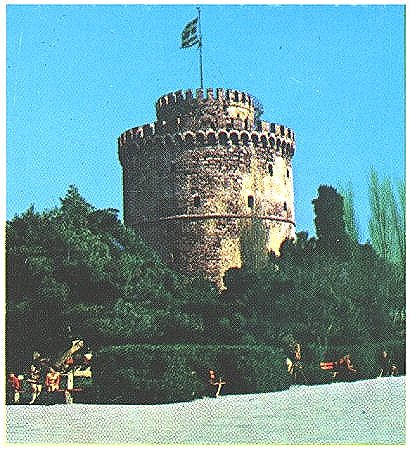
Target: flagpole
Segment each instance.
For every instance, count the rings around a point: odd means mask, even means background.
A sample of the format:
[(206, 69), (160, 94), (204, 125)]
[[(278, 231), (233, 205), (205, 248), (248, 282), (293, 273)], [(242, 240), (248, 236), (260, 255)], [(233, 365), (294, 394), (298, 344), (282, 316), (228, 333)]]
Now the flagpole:
[(198, 13), (198, 18), (199, 38), (199, 51), (200, 49), (199, 56), (200, 78), (200, 88), (203, 89), (203, 75), (202, 56), (202, 35), (201, 30), (200, 11), (200, 7), (197, 7)]

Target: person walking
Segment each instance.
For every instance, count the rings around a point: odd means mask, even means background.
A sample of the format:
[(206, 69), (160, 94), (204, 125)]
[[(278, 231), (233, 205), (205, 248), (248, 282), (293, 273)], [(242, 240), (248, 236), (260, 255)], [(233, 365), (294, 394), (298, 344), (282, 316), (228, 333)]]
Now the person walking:
[(30, 383), (32, 392), (32, 398), (29, 404), (32, 404), (37, 401), (42, 391), (42, 385), (40, 368), (39, 368), (33, 364), (30, 368), (30, 372), (29, 377), (27, 381)]

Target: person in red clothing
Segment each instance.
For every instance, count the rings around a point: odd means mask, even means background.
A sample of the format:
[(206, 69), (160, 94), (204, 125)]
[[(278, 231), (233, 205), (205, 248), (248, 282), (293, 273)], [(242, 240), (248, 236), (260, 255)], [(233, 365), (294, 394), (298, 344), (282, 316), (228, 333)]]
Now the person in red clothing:
[(60, 384), (60, 373), (56, 371), (51, 367), (50, 367), (45, 380), (45, 384), (48, 392), (54, 392), (58, 391)]
[(14, 373), (10, 373), (9, 372), (7, 381), (8, 393), (8, 397), (10, 400), (10, 404), (12, 400), (13, 404), (18, 404), (20, 400), (20, 396), (21, 386), (20, 380)]

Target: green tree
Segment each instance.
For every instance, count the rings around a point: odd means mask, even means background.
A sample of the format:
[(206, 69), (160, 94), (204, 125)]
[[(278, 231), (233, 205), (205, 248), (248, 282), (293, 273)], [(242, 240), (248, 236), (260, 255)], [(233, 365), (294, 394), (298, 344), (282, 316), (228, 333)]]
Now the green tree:
[[(172, 272), (137, 234), (120, 223), (115, 209), (96, 209), (85, 201), (75, 187), (71, 187), (58, 208), (39, 213), (32, 208), (6, 223), (7, 282), (6, 287), (6, 358), (8, 367), (17, 367), (23, 361), (28, 361), (35, 349), (48, 354), (60, 351), (69, 337), (82, 336), (95, 348), (108, 345), (185, 343), (224, 344), (281, 345), (291, 338), (314, 346), (331, 347), (391, 339), (403, 340), (405, 327), (405, 277), (398, 265), (380, 256), (370, 244), (361, 245), (349, 238), (343, 219), (343, 199), (333, 188), (322, 187), (315, 202), (317, 238), (310, 238), (306, 232), (299, 232), (294, 240), (284, 241), (279, 255), (266, 254), (266, 231), (262, 221), (255, 219), (243, 230), (242, 243), (243, 269), (231, 269), (225, 275), (226, 290), (218, 292), (214, 285), (200, 277), (186, 277)], [(403, 205), (398, 211), (396, 229), (404, 230)], [(399, 187), (399, 200), (404, 201), (404, 186)]]
[(340, 254), (345, 254), (349, 243), (349, 237), (346, 231), (344, 219), (344, 203), (343, 198), (332, 186), (321, 185), (318, 189), (318, 197), (312, 201), (314, 207), (315, 217), (314, 221), (316, 230), (318, 248)]
[(386, 259), (389, 259), (389, 248), (391, 238), (391, 234), (389, 229), (390, 225), (388, 221), (387, 211), (385, 205), (383, 188), (374, 169), (372, 169), (370, 174), (369, 193), (371, 216), (369, 223), (369, 232), (372, 244), (379, 255)]
[(373, 168), (370, 173), (369, 192), (371, 215), (369, 222), (369, 232), (372, 244), (378, 254), (385, 259), (398, 264), (404, 272), (405, 262), (405, 190), (403, 182), (398, 187), (399, 197), (399, 203), (396, 199), (393, 190), (391, 179), (384, 178), (381, 182), (376, 172)]
[(344, 188), (340, 189), (343, 200), (344, 212), (343, 217), (345, 225), (345, 229), (347, 234), (350, 238), (352, 242), (357, 243), (359, 242), (360, 235), (359, 230), (357, 218), (355, 211), (354, 202), (354, 198), (352, 184), (351, 182)]
[(208, 341), (220, 335), (216, 323), (220, 318), (218, 293), (212, 285), (202, 280), (192, 280), (176, 274), (163, 264), (159, 256), (133, 231), (121, 224), (114, 209), (96, 209), (83, 198), (75, 186), (70, 186), (59, 207), (39, 214), (32, 208), (7, 223), (6, 249), (7, 259), (7, 363), (12, 365), (19, 360), (28, 360), (34, 350), (50, 354), (60, 351), (71, 337), (81, 336), (95, 346), (126, 342), (151, 343)]

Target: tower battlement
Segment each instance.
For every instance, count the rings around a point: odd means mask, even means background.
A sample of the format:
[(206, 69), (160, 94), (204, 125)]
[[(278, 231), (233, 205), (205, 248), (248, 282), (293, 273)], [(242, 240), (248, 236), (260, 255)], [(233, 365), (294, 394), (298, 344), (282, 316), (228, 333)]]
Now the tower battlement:
[[(282, 141), (291, 142), (295, 143), (295, 134), (293, 130), (284, 126), (264, 121), (257, 121), (254, 130), (247, 130), (243, 127), (239, 128), (249, 135), (262, 137), (263, 135), (270, 139), (273, 137), (278, 138)], [(151, 138), (155, 136), (162, 136), (166, 134), (163, 126), (157, 122), (147, 124), (133, 128), (122, 133), (118, 139), (118, 144), (121, 146), (136, 140), (140, 140), (144, 138)], [(228, 128), (215, 130), (213, 129), (205, 130), (206, 133), (211, 130), (215, 133), (225, 132), (233, 135), (238, 133), (229, 127)]]
[(159, 98), (156, 104), (157, 123), (166, 131), (194, 129), (200, 128), (202, 129), (211, 128), (215, 129), (227, 127), (240, 129), (244, 128), (249, 130), (253, 129), (255, 119), (253, 99), (249, 94), (237, 90), (217, 88), (218, 89), (209, 88), (205, 90), (197, 89), (194, 96), (192, 90), (180, 91), (169, 93)]
[(243, 227), (249, 225), (251, 218), (260, 218), (267, 230), (266, 250), (277, 252), (285, 239), (295, 236), (295, 218), (293, 192), (292, 160), (295, 150), (295, 132), (282, 124), (255, 120), (255, 108), (252, 96), (244, 92), (230, 89), (210, 89), (202, 89), (170, 92), (156, 100), (156, 122), (131, 128), (118, 137), (118, 151), (123, 173), (124, 220), (127, 225), (137, 229), (171, 266), (182, 272), (201, 272), (221, 286), (224, 272), (231, 267), (241, 267), (242, 262), (240, 238)]
[(183, 91), (181, 90), (163, 95), (156, 101), (156, 110), (160, 115), (164, 107), (167, 112), (169, 107), (173, 108), (176, 106), (186, 107), (187, 105), (192, 106), (194, 103), (203, 105), (207, 103), (217, 104), (218, 103), (223, 106), (230, 104), (234, 105), (238, 104), (249, 109), (249, 111), (253, 111), (254, 107), (252, 97), (247, 93), (231, 89), (215, 88), (209, 88), (205, 90), (201, 89), (195, 89), (195, 95), (191, 89)]
[(250, 132), (246, 130), (241, 131), (228, 129), (188, 131), (172, 134), (164, 134), (162, 129), (157, 133), (157, 127), (155, 123), (148, 124), (128, 130), (121, 135), (118, 139), (119, 154), (121, 162), (127, 155), (127, 151), (138, 152), (138, 148), (149, 146), (156, 148), (161, 148), (165, 146), (182, 147), (222, 145), (227, 147), (246, 146), (252, 144), (255, 148), (260, 147), (269, 151), (279, 156), (289, 159), (293, 157), (295, 150), (295, 137), (294, 133), (291, 129), (272, 123), (265, 122), (266, 126), (255, 130)]

